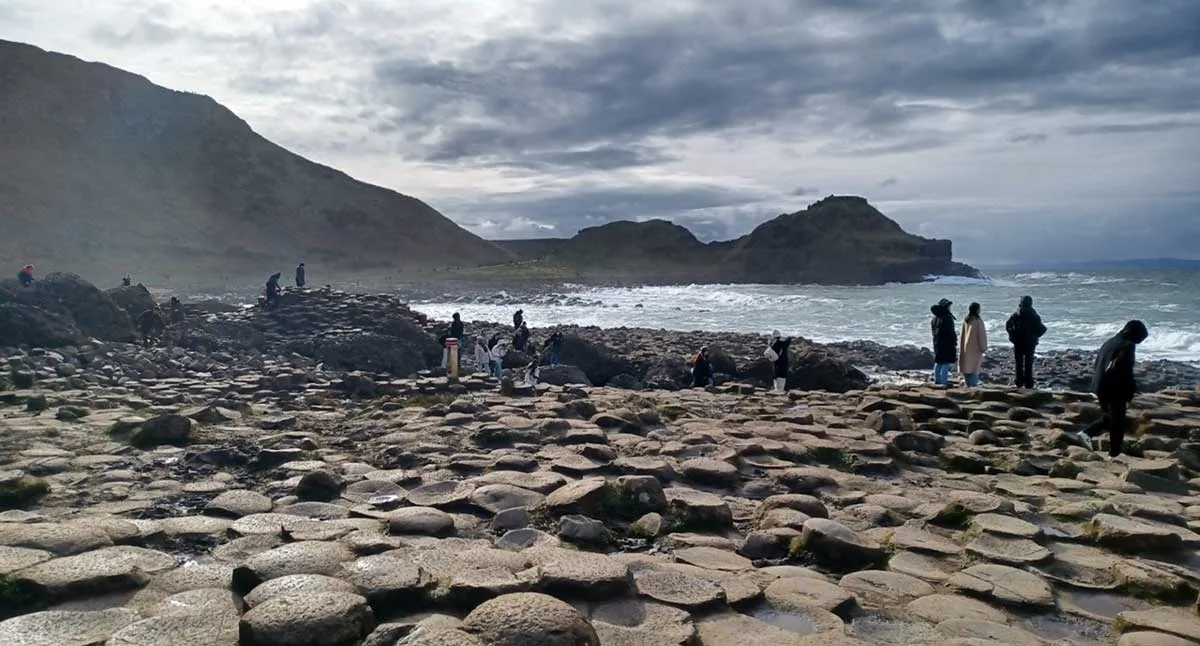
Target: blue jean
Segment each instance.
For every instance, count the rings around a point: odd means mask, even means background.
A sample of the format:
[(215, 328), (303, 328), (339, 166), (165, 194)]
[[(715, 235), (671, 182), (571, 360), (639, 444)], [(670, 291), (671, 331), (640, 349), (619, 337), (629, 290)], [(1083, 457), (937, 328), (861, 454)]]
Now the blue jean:
[(962, 374), (965, 386), (971, 388), (978, 387), (980, 383), (980, 377), (978, 373), (971, 374)]
[(553, 350), (553, 348), (550, 352), (550, 365), (559, 365), (561, 362), (561, 350)]
[(491, 366), (493, 374), (497, 379), (502, 379), (502, 364), (500, 361), (492, 360), (491, 362)]
[(940, 385), (948, 385), (949, 375), (953, 364), (949, 363), (938, 363), (934, 365), (933, 376), (934, 383)]

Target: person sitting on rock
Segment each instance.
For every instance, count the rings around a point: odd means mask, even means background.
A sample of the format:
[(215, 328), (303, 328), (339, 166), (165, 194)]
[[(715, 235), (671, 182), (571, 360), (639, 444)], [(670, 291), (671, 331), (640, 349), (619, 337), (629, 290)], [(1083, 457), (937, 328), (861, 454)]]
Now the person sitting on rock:
[(281, 289), (280, 283), (281, 275), (281, 271), (270, 276), (266, 284), (266, 305), (270, 308), (276, 308), (279, 304)]
[(297, 288), (304, 288), (306, 284), (306, 279), (305, 264), (302, 262), (298, 264), (295, 270), (295, 284)]
[(145, 310), (137, 317), (137, 324), (144, 343), (147, 347), (160, 336), (166, 327), (162, 314), (161, 308), (157, 303), (151, 308)]
[(513, 344), (514, 349), (519, 352), (525, 352), (530, 338), (530, 332), (523, 320), (514, 335)]
[(695, 388), (705, 388), (713, 384), (713, 370), (709, 356), (709, 348), (706, 346), (701, 348), (698, 354), (694, 359), (692, 363), (692, 386)]
[(565, 338), (561, 331), (557, 330), (550, 335), (545, 345), (549, 350), (549, 361), (552, 366), (560, 365), (562, 358), (563, 349), (565, 342)]
[(514, 313), (513, 318), (513, 322), (514, 330), (519, 329), (523, 325), (524, 321), (523, 314), (523, 310), (519, 309)]
[(34, 282), (34, 268), (32, 264), (29, 264), (21, 268), (17, 275), (17, 278), (21, 287), (30, 287)]
[(1109, 435), (1109, 457), (1115, 457), (1121, 454), (1127, 423), (1127, 407), (1137, 392), (1137, 387), (1134, 371), (1136, 360), (1136, 346), (1144, 341), (1149, 335), (1146, 325), (1141, 320), (1130, 320), (1118, 334), (1104, 343), (1097, 354), (1092, 382), (1092, 391), (1096, 394), (1102, 413), (1100, 419), (1077, 433), (1077, 437), (1090, 451), (1093, 447), (1093, 439), (1107, 431)]
[(950, 371), (957, 362), (958, 338), (956, 327), (956, 320), (950, 310), (952, 302), (946, 299), (941, 299), (937, 304), (930, 307), (932, 318), (930, 323), (934, 350), (934, 359), (933, 380), (936, 385), (948, 386)]
[(791, 339), (782, 337), (780, 331), (774, 330), (772, 334), (764, 356), (773, 363), (774, 372), (773, 391), (778, 392), (784, 392), (786, 388), (789, 370), (789, 348)]

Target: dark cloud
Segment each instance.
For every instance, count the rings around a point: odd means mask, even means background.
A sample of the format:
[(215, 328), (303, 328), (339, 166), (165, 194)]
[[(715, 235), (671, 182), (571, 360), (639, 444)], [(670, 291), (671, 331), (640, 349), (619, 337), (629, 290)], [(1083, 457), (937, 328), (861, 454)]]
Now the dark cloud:
[(890, 177), (878, 183), (880, 187), (888, 187), (897, 185), (900, 181), (895, 177)]
[(1087, 134), (1114, 134), (1156, 132), (1184, 129), (1191, 129), (1200, 128), (1200, 121), (1174, 120), (1167, 120), (1144, 123), (1117, 123), (1068, 127), (1065, 132), (1072, 135)]
[(1015, 143), (1042, 143), (1048, 140), (1050, 136), (1045, 133), (1035, 132), (1031, 132), (1027, 133), (1017, 133), (1009, 136), (1008, 141)]
[(819, 193), (818, 189), (804, 186), (800, 186), (792, 190), (789, 194), (793, 196), (814, 196)]

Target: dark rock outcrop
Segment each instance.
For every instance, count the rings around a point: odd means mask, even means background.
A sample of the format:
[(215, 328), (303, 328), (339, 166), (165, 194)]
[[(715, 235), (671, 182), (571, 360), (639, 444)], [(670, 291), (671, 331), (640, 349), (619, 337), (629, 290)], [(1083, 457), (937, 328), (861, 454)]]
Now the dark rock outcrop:
[(122, 286), (106, 290), (107, 295), (133, 319), (140, 315), (143, 311), (154, 307), (158, 302), (142, 284), (128, 286)]
[(48, 348), (57, 348), (76, 344), (83, 336), (72, 319), (67, 316), (30, 305), (19, 303), (0, 303), (0, 337), (3, 346), (28, 346)]
[(105, 293), (75, 274), (63, 273), (52, 273), (34, 282), (32, 286), (24, 288), (15, 285), (15, 281), (5, 281), (0, 298), (24, 306), (31, 306), (55, 314), (59, 320), (70, 319), (83, 335), (106, 341), (132, 341), (134, 337), (132, 318)]

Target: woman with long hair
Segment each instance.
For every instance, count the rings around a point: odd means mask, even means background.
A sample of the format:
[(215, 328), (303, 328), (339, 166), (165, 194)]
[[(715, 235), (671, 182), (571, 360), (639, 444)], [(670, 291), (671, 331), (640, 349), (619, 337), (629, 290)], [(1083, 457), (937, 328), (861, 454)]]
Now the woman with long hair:
[(966, 387), (977, 387), (980, 382), (979, 374), (982, 360), (988, 349), (988, 344), (986, 326), (980, 315), (980, 303), (970, 303), (968, 314), (963, 321), (960, 339), (959, 363), (958, 368)]

